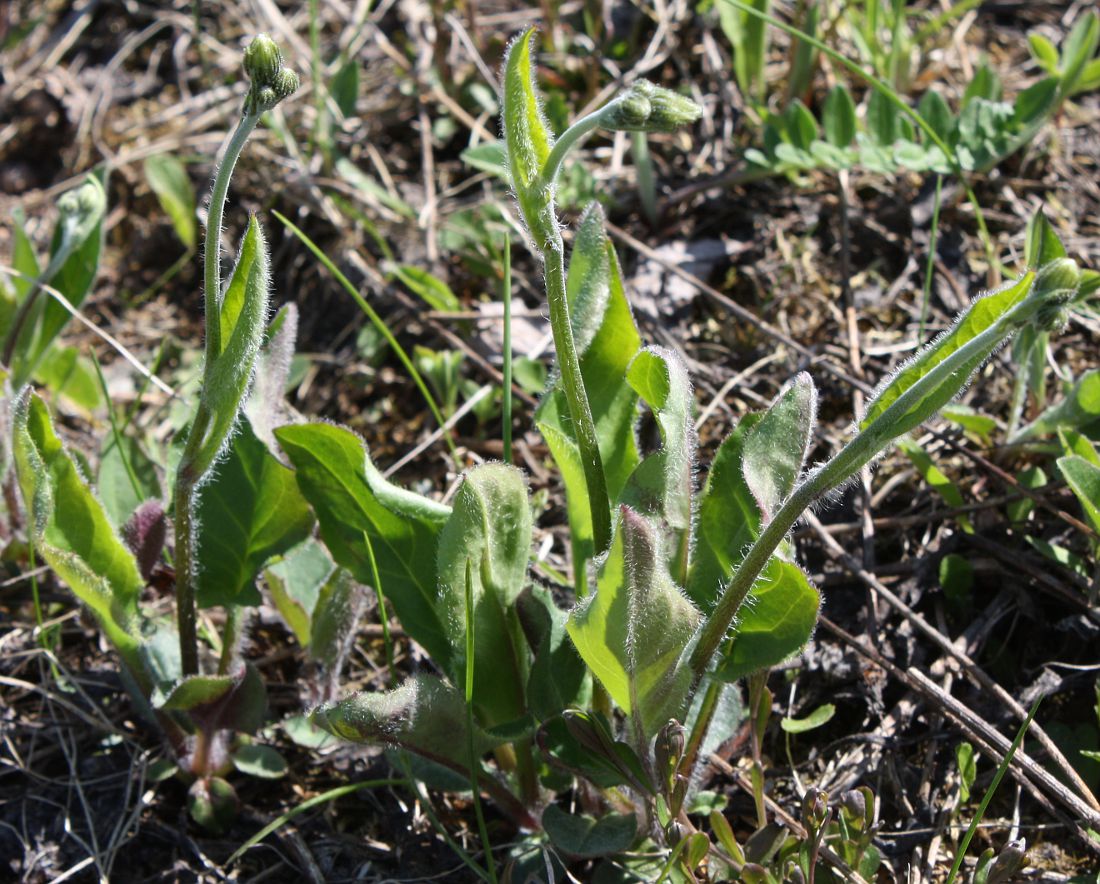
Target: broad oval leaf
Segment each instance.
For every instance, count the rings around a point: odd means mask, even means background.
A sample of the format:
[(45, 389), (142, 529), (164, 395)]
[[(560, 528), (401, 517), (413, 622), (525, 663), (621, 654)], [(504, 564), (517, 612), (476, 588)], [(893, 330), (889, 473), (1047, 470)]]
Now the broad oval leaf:
[(104, 631), (139, 679), (144, 680), (144, 668), (139, 661), (138, 600), (143, 584), (135, 558), (120, 539), (107, 516), (54, 431), (46, 405), (38, 396), (28, 393), (16, 400), (13, 412), (13, 456), (16, 474), (28, 516), (28, 530), (36, 551), (69, 586), (76, 596), (91, 609)]
[(670, 719), (683, 713), (692, 676), (684, 654), (701, 616), (671, 579), (660, 535), (650, 520), (623, 505), (618, 530), (598, 578), (596, 593), (582, 601), (571, 613), (566, 627), (582, 658), (618, 705), (636, 720), (643, 733), (651, 736)]
[(1100, 369), (1094, 369), (1084, 373), (1067, 391), (1063, 399), (1046, 409), (1032, 422), (1015, 435), (1011, 441), (1015, 442), (1063, 429), (1072, 430), (1082, 430), (1100, 422)]
[(323, 540), (337, 563), (349, 569), (360, 583), (375, 585), (365, 536), (376, 559), (383, 591), (407, 632), (446, 670), (450, 669), (451, 645), (437, 607), (436, 551), (442, 526), (451, 509), (384, 481), (371, 462), (358, 436), (346, 429), (328, 424), (305, 424), (279, 428), (274, 434), (296, 470), (298, 485), (317, 515)]
[(820, 596), (797, 565), (774, 556), (754, 584), (750, 598), (741, 608), (742, 615), (736, 627), (731, 649), (716, 668), (715, 676), (728, 681), (734, 681), (752, 673), (777, 665), (801, 650), (809, 639), (817, 622)]
[(238, 771), (247, 775), (263, 779), (278, 779), (286, 775), (288, 768), (287, 760), (276, 750), (268, 746), (250, 744), (239, 747), (233, 754), (232, 758), (234, 766)]
[(283, 557), (269, 565), (264, 572), (264, 579), (274, 604), (302, 647), (308, 647), (312, 634), (312, 618), (322, 589), (335, 567), (331, 559), (320, 543), (310, 539), (291, 550)]
[(293, 471), (282, 465), (252, 431), (249, 421), (244, 420), (232, 441), (229, 450), (211, 479), (202, 486), (198, 506), (198, 548), (201, 552), (196, 569), (196, 600), (201, 607), (220, 605), (258, 605), (262, 601), (254, 579), (269, 559), (288, 550), (308, 536), (314, 524), (312, 511), (300, 492)]
[(631, 846), (637, 833), (637, 824), (634, 814), (607, 814), (597, 819), (590, 816), (569, 813), (554, 805), (549, 805), (542, 814), (542, 825), (554, 846), (569, 856), (576, 858), (594, 858), (620, 854)]

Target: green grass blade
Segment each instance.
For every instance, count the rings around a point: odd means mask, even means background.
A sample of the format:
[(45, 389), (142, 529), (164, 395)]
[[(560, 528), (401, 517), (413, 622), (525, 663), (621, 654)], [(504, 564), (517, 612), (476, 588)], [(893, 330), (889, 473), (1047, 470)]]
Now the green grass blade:
[(457, 458), (456, 448), (452, 435), (434, 398), (408, 354), (396, 339), (387, 324), (323, 251), (308, 236), (280, 212), (272, 212), (286, 228), (297, 237), (334, 277), (337, 281), (355, 301), (396, 354), (424, 398), (426, 403), (443, 432), (445, 440), (452, 456)]

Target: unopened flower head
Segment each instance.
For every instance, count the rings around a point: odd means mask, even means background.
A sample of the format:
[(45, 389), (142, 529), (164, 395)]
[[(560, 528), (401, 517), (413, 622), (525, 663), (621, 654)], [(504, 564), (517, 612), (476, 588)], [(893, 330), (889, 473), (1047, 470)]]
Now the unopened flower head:
[(281, 53), (277, 45), (265, 34), (258, 34), (244, 51), (244, 68), (251, 82), (245, 101), (244, 109), (246, 114), (253, 115), (266, 112), (291, 95), (299, 87), (299, 79), (295, 72), (283, 66)]
[(604, 122), (606, 128), (619, 131), (670, 132), (696, 121), (703, 111), (695, 101), (672, 90), (657, 86), (645, 79), (634, 82), (627, 91), (607, 107)]

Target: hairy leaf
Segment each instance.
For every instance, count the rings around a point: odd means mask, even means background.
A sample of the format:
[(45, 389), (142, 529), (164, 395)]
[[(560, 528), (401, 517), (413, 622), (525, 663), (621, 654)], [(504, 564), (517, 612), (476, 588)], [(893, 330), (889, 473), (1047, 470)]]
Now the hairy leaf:
[(774, 556), (758, 579), (746, 604), (741, 620), (736, 627), (731, 650), (717, 666), (716, 677), (729, 681), (734, 681), (754, 672), (777, 665), (799, 651), (806, 644), (816, 624), (820, 597), (798, 566)]
[(627, 380), (652, 410), (661, 434), (662, 448), (646, 457), (632, 474), (621, 497), (623, 502), (648, 515), (660, 516), (674, 529), (685, 532), (690, 528), (692, 515), (693, 468), (696, 439), (692, 414), (693, 396), (686, 369), (678, 355), (662, 348), (650, 347), (637, 354), (628, 371)]
[[(336, 736), (349, 742), (383, 744), (401, 747), (464, 774), (469, 771), (467, 714), (463, 694), (433, 675), (422, 675), (408, 679), (401, 687), (386, 693), (361, 693), (318, 709), (311, 716), (312, 723)], [(502, 742), (475, 725), (473, 739), (475, 755), (480, 756)]]
[[(31, 393), (16, 399), (13, 416), (13, 451), (16, 474), (28, 515), (28, 530), (37, 554), (67, 583), (77, 597), (91, 609), (106, 634), (134, 669), (139, 645), (137, 622), (138, 600), (143, 584), (134, 555), (126, 548), (53, 429), (45, 402)], [(140, 664), (134, 675), (142, 677)]]
[(765, 522), (769, 520), (790, 494), (798, 480), (808, 452), (816, 416), (816, 392), (810, 376), (803, 372), (788, 384), (779, 394), (762, 418), (747, 435), (744, 443), (743, 472), (747, 484), (753, 494)]
[[(1035, 274), (1029, 273), (976, 300), (952, 327), (923, 350), (882, 385), (869, 403), (860, 425), (861, 430), (876, 424), (884, 439), (897, 437), (919, 426), (955, 397), (973, 373), (1016, 327), (1011, 322), (1013, 309), (1022, 304), (1032, 290)], [(917, 401), (906, 401), (903, 407), (897, 405), (914, 385), (927, 376), (933, 375), (941, 366), (952, 370), (941, 375), (939, 384)]]
[(1062, 400), (1047, 408), (1031, 423), (1019, 431), (1011, 440), (1015, 442), (1041, 435), (1056, 432), (1061, 429), (1072, 430), (1082, 430), (1100, 421), (1100, 369), (1094, 369), (1084, 373), (1069, 389)]
[(486, 726), (495, 726), (519, 718), (526, 712), (524, 693), (526, 676), (527, 650), (522, 636), (513, 626), (512, 606), (524, 587), (531, 542), (532, 521), (525, 479), (519, 469), (501, 464), (486, 464), (468, 472), (456, 496), (453, 510), (439, 537), (438, 562), (440, 614), (452, 649), (450, 675), (459, 684), (466, 670), (466, 563), (470, 563), (471, 592), (475, 621), (474, 702)]
[(691, 676), (683, 655), (700, 619), (697, 611), (671, 580), (657, 529), (648, 519), (623, 505), (619, 529), (599, 575), (596, 594), (582, 601), (569, 617), (567, 629), (580, 654), (617, 704), (635, 719), (643, 733), (651, 736), (672, 717), (683, 714)]
[(503, 87), (504, 99), (503, 115), (505, 139), (512, 182), (525, 215), (538, 210), (548, 196), (536, 193), (541, 172), (550, 154), (552, 140), (541, 107), (535, 85), (531, 54), (536, 29), (531, 27), (513, 41), (506, 56)]
[(311, 620), (322, 588), (333, 571), (334, 565), (324, 548), (311, 538), (291, 550), (283, 557), (269, 565), (264, 572), (265, 580), (275, 606), (279, 611), (302, 647), (308, 647), (312, 636)]
[(1094, 529), (1100, 532), (1100, 467), (1080, 455), (1071, 455), (1057, 459), (1057, 465), (1082, 507), (1088, 521)]

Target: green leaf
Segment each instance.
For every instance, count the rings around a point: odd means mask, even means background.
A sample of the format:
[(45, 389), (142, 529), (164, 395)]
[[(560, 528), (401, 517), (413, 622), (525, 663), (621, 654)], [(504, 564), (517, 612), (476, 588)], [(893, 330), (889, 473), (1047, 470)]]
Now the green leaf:
[(686, 587), (687, 594), (700, 609), (706, 611), (712, 607), (751, 543), (759, 533), (761, 517), (742, 470), (742, 455), (745, 438), (764, 415), (753, 414), (745, 417), (719, 447), (707, 477), (700, 501), (694, 553)]
[[(898, 448), (906, 455), (917, 469), (924, 481), (943, 498), (948, 505), (958, 509), (966, 504), (963, 495), (958, 487), (947, 475), (943, 473), (928, 454), (915, 440), (903, 438), (897, 441)], [(972, 534), (974, 529), (969, 517), (960, 513), (955, 517), (965, 533)]]
[(53, 429), (45, 402), (31, 393), (16, 399), (13, 411), (13, 456), (17, 478), (27, 513), (27, 530), (36, 552), (67, 583), (75, 595), (90, 608), (110, 641), (116, 646), (138, 679), (143, 679), (144, 668), (139, 661), (138, 600), (143, 584), (135, 559), (121, 541), (103, 509), (87, 485)]
[[(876, 424), (884, 439), (895, 438), (908, 432), (930, 418), (957, 395), (973, 373), (1016, 327), (1014, 309), (1023, 303), (1031, 291), (1035, 273), (1029, 273), (976, 300), (946, 333), (935, 340), (884, 382), (870, 402), (859, 426), (863, 431)], [(894, 407), (915, 384), (931, 374), (940, 382), (916, 401), (905, 401), (902, 406)]]
[(461, 303), (446, 283), (426, 270), (410, 264), (388, 264), (385, 269), (396, 277), (434, 310), (442, 312), (458, 312), (461, 308)]
[(839, 84), (830, 91), (825, 100), (823, 108), (823, 127), (828, 142), (837, 147), (846, 148), (854, 141), (856, 132), (856, 119), (855, 106), (849, 90), (843, 84)]
[(885, 147), (892, 146), (898, 137), (898, 110), (884, 95), (877, 90), (869, 90), (866, 108), (866, 123), (868, 131), (876, 144)]
[(333, 686), (350, 648), (366, 601), (362, 587), (353, 580), (349, 572), (342, 568), (336, 568), (321, 588), (311, 616), (311, 634), (309, 644), (310, 658), (324, 665)]
[(816, 392), (809, 374), (803, 372), (790, 382), (778, 395), (763, 417), (751, 430), (745, 439), (743, 453), (743, 474), (766, 524), (790, 494), (798, 480), (808, 452), (816, 416)]
[(959, 773), (960, 798), (964, 802), (969, 800), (971, 789), (975, 781), (977, 772), (976, 758), (973, 746), (966, 741), (957, 745), (955, 749), (955, 755)]
[(188, 711), (197, 706), (215, 703), (226, 695), (239, 680), (230, 675), (216, 676), (192, 675), (179, 680), (164, 697), (155, 701), (156, 708), (166, 711)]
[(196, 599), (201, 608), (219, 605), (260, 605), (261, 595), (255, 585), (255, 577), (271, 557), (285, 552), (308, 536), (314, 524), (312, 512), (299, 490), (293, 472), (278, 461), (256, 437), (247, 421), (242, 421), (228, 452), (209, 481), (202, 486), (198, 506), (198, 548), (202, 551), (196, 569)]
[(1063, 97), (1072, 94), (1087, 65), (1095, 54), (1100, 40), (1100, 18), (1094, 10), (1090, 10), (1076, 21), (1062, 46), (1060, 63), (1061, 77), (1059, 92)]
[(802, 151), (808, 151), (810, 146), (817, 136), (817, 123), (812, 113), (799, 99), (795, 99), (786, 109), (783, 116), (787, 135), (792, 146)]
[[(382, 744), (404, 748), (465, 775), (469, 773), (468, 734), (465, 700), (463, 694), (433, 675), (422, 675), (409, 679), (397, 689), (384, 693), (360, 693), (338, 702), (320, 707), (310, 717), (313, 723), (337, 737), (355, 743)], [(474, 754), (479, 757), (502, 741), (490, 735), (475, 724), (473, 736)]]
[(220, 777), (205, 777), (196, 780), (188, 789), (188, 811), (193, 820), (209, 833), (219, 834), (228, 829), (236, 818), (239, 806), (239, 801), (235, 791), (229, 783)]
[(103, 404), (103, 396), (94, 365), (90, 359), (82, 355), (77, 347), (52, 347), (39, 362), (34, 373), (35, 381), (55, 394), (65, 398), (68, 402), (87, 413), (91, 412)]
[[(1057, 104), (1058, 80), (1053, 77), (1049, 77), (1032, 85), (1018, 94), (1013, 106), (1013, 113), (1015, 121), (1021, 128), (1040, 124), (1053, 112)], [(1028, 131), (1025, 140), (1030, 140), (1032, 136)]]
[(650, 737), (671, 718), (683, 713), (692, 676), (684, 653), (700, 619), (698, 612), (671, 580), (657, 529), (648, 519), (623, 505), (619, 527), (609, 553), (599, 573), (596, 593), (581, 601), (568, 618), (567, 629), (581, 656), (617, 704), (635, 719), (643, 733)]
[(450, 670), (451, 646), (436, 606), (437, 592), (436, 550), (443, 523), (451, 509), (385, 482), (372, 464), (359, 438), (347, 429), (327, 424), (307, 424), (279, 428), (274, 434), (296, 470), (298, 485), (317, 515), (323, 540), (337, 563), (349, 569), (359, 582), (373, 586), (374, 580), (364, 536), (368, 536), (377, 561), (383, 591), (405, 629), (445, 670)]
[(693, 473), (696, 438), (692, 413), (694, 402), (690, 381), (682, 361), (675, 352), (657, 347), (650, 347), (638, 353), (628, 369), (627, 381), (650, 407), (660, 432), (662, 443), (660, 450), (647, 456), (635, 469), (621, 495), (621, 501), (646, 515), (660, 516), (671, 527), (686, 537), (691, 525), (692, 513)]
[(527, 650), (512, 624), (511, 609), (525, 585), (531, 542), (532, 522), (526, 483), (521, 470), (502, 464), (486, 464), (469, 471), (456, 495), (453, 510), (439, 536), (438, 557), (439, 610), (451, 647), (450, 675), (455, 683), (462, 683), (466, 669), (467, 612), (465, 603), (467, 562), (471, 565), (471, 593), (475, 620), (474, 703), (484, 724), (491, 727), (519, 718), (526, 712), (524, 690), (526, 678)]
[(1055, 259), (1066, 257), (1066, 251), (1057, 233), (1041, 209), (1032, 215), (1027, 226), (1025, 260), (1027, 267), (1037, 270)]
[(171, 221), (180, 240), (189, 251), (195, 248), (197, 237), (197, 229), (194, 192), (185, 167), (178, 159), (168, 154), (159, 154), (147, 158), (143, 165), (146, 180), (156, 196), (161, 206)]
[(983, 62), (975, 73), (973, 78), (965, 90), (962, 102), (964, 107), (976, 99), (982, 99), (989, 102), (995, 102), (1000, 101), (1002, 94), (1002, 86), (999, 76), (988, 64)]
[(359, 88), (360, 74), (360, 65), (357, 59), (351, 58), (343, 64), (332, 79), (329, 90), (342, 115), (346, 118), (355, 115)]
[(784, 717), (780, 722), (782, 730), (787, 733), (796, 734), (808, 732), (824, 725), (834, 717), (836, 709), (832, 703), (820, 706), (807, 716), (803, 718)]
[(1058, 458), (1057, 466), (1081, 504), (1088, 521), (1095, 530), (1100, 531), (1100, 467), (1077, 455)]
[(294, 352), (298, 329), (298, 308), (294, 303), (289, 303), (282, 306), (268, 326), (263, 343), (257, 356), (253, 382), (243, 410), (255, 434), (275, 456), (280, 456), (273, 434), (275, 427), (295, 422), (296, 417), (285, 398), (290, 374), (294, 361)]
[(246, 775), (264, 779), (279, 779), (286, 775), (289, 768), (285, 758), (273, 748), (268, 746), (250, 744), (239, 747), (233, 754), (232, 758), (234, 766), (238, 771)]
[(463, 162), (475, 170), (487, 173), (505, 182), (509, 181), (508, 159), (504, 143), (500, 141), (490, 141), (465, 149), (460, 156)]
[(552, 141), (536, 90), (531, 60), (531, 49), (537, 29), (530, 27), (513, 41), (507, 52), (503, 82), (504, 97), (503, 122), (511, 178), (525, 216), (538, 212), (549, 201), (549, 194), (538, 194), (538, 184), (552, 146)]
[(726, 681), (734, 681), (752, 673), (777, 665), (801, 650), (809, 639), (816, 625), (820, 596), (797, 565), (774, 556), (761, 574), (742, 610), (741, 620), (736, 626), (731, 650), (716, 668), (716, 676)]
[(918, 106), (918, 112), (925, 121), (941, 139), (946, 141), (950, 138), (954, 125), (954, 118), (947, 103), (940, 93), (933, 89), (929, 89), (922, 96)]
[(405, 201), (388, 190), (346, 158), (341, 156), (335, 163), (335, 169), (338, 175), (346, 181), (354, 188), (374, 199), (383, 206), (407, 219), (416, 219), (416, 211)]
[(518, 597), (516, 607), (520, 623), (533, 655), (526, 688), (527, 707), (537, 720), (544, 721), (571, 707), (587, 708), (591, 693), (591, 681), (586, 668), (566, 633), (567, 613), (558, 608), (549, 590), (531, 585)]
[[(51, 260), (46, 273), (60, 260), (61, 264), (47, 281), (66, 298), (73, 308), (79, 308), (91, 289), (98, 271), (103, 239), (102, 221), (106, 210), (106, 197), (102, 182), (94, 175), (89, 175), (78, 188), (63, 195), (62, 201), (71, 196), (78, 199), (80, 207), (70, 216), (63, 213), (54, 231), (50, 250)], [(69, 310), (53, 298), (44, 296), (40, 319), (33, 341), (26, 349), (26, 358), (13, 373), (15, 377), (14, 386), (21, 386), (23, 373), (35, 367), (55, 338), (71, 319)]]
[[(38, 278), (41, 272), (33, 245), (25, 231), (25, 222), (22, 210), (17, 208), (13, 213), (12, 231), (13, 235), (11, 266), (25, 277), (12, 277), (12, 284), (18, 301), (21, 302), (34, 285), (34, 280)], [(6, 325), (3, 330), (6, 335), (8, 329)]]
[(1100, 468), (1100, 455), (1092, 441), (1081, 433), (1071, 430), (1059, 430), (1059, 439), (1066, 455), (1077, 454)]
[(1069, 389), (1063, 399), (1046, 409), (1032, 422), (1017, 433), (1011, 441), (1015, 442), (1062, 430), (1082, 430), (1100, 419), (1100, 369), (1094, 369), (1084, 373)]
[(1050, 40), (1038, 33), (1032, 31), (1028, 36), (1029, 48), (1034, 59), (1047, 73), (1054, 74), (1058, 72), (1059, 59), (1057, 50)]
[(309, 647), (312, 635), (311, 620), (323, 587), (335, 568), (334, 564), (324, 548), (313, 539), (305, 541), (271, 564), (264, 570), (264, 577), (273, 602), (302, 647)]
[(949, 601), (960, 606), (968, 606), (972, 600), (973, 586), (973, 567), (969, 559), (957, 554), (952, 553), (947, 555), (941, 560), (939, 568), (939, 583)]
[(598, 819), (588, 816), (569, 813), (555, 805), (550, 805), (543, 813), (541, 823), (554, 846), (572, 858), (592, 858), (617, 855), (630, 847), (637, 833), (637, 824), (633, 814), (607, 814)]
[(196, 455), (200, 475), (213, 463), (237, 422), (243, 399), (249, 387), (257, 355), (265, 333), (269, 288), (269, 263), (267, 247), (258, 220), (253, 216), (241, 245), (240, 253), (220, 308), (221, 339), (223, 348), (205, 368), (201, 395), (207, 412), (212, 416)]
[[(1046, 474), (1040, 466), (1034, 466), (1018, 472), (1016, 476), (1017, 481), (1022, 487), (1032, 490), (1036, 490), (1046, 485), (1048, 481)], [(1034, 501), (1025, 496), (1006, 504), (1006, 511), (1010, 522), (1016, 523), (1025, 522), (1035, 506)]]

